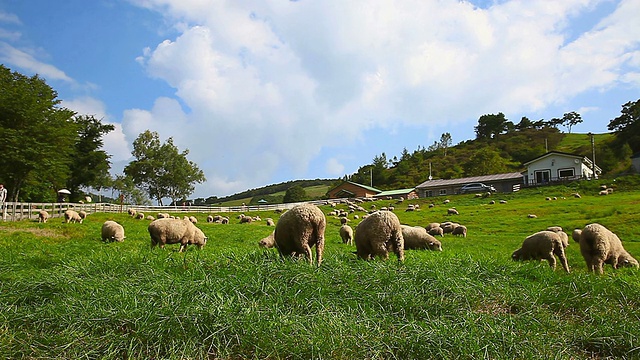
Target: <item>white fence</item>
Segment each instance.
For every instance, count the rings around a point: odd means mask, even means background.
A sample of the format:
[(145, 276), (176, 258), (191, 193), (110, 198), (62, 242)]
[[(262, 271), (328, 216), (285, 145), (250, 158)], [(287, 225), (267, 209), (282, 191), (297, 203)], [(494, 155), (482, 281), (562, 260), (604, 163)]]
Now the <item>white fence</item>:
[[(264, 205), (238, 206), (227, 207), (205, 206), (140, 206), (127, 204), (123, 205), (104, 203), (35, 203), (13, 202), (6, 202), (2, 212), (2, 219), (5, 221), (38, 220), (38, 211), (43, 210), (48, 212), (51, 217), (63, 217), (66, 210), (71, 209), (78, 211), (84, 210), (89, 214), (99, 212), (105, 212), (116, 213), (127, 212), (129, 208), (155, 216), (158, 212), (171, 213), (208, 213), (247, 212), (266, 211), (283, 210), (291, 208), (301, 203), (270, 204)], [(325, 200), (307, 202), (318, 205), (324, 205), (329, 202)], [(338, 198), (331, 201), (340, 201)]]

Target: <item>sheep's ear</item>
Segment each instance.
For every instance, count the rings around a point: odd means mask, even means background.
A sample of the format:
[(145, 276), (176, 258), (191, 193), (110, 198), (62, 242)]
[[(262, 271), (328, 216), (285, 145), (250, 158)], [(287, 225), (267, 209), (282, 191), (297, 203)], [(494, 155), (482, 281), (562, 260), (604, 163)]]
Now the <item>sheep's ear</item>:
[(429, 245), (429, 246), (433, 246), (434, 244), (434, 242), (430, 242)]

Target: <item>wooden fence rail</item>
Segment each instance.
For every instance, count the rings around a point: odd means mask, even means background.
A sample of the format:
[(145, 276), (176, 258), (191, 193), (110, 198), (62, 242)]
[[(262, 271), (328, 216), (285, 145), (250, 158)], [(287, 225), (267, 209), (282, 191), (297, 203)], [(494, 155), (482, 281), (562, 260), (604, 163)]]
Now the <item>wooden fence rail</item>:
[[(117, 213), (127, 212), (131, 208), (155, 217), (159, 212), (168, 213), (218, 213), (249, 212), (283, 210), (289, 209), (301, 203), (274, 204), (241, 206), (222, 207), (208, 206), (156, 206), (120, 205), (108, 203), (38, 203), (12, 202), (5, 202), (2, 211), (2, 217), (3, 221), (37, 220), (39, 211), (44, 210), (48, 212), (51, 218), (64, 217), (64, 212), (69, 209), (77, 211), (83, 210), (89, 214), (98, 212)], [(329, 202), (325, 200), (307, 202), (317, 205), (323, 205)], [(340, 199), (334, 199), (331, 201), (340, 201)]]

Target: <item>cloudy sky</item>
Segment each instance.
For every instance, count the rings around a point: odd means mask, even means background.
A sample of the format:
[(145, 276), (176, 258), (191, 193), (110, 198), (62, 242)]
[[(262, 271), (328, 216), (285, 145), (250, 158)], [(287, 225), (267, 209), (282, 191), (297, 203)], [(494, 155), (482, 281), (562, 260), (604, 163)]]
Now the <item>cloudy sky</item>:
[(476, 137), (473, 129), (481, 115), (502, 112), (516, 124), (524, 115), (533, 120), (561, 117), (565, 112), (578, 111), (585, 121), (571, 129), (575, 133), (606, 133), (609, 121), (619, 115), (623, 103), (640, 99), (640, 0), (479, 0), (467, 1), (445, 0), (297, 0), (226, 0), (0, 0), (0, 63), (25, 75), (39, 74), (55, 89), (66, 107), (116, 125), (116, 130), (105, 137), (105, 148), (112, 156), (114, 174), (119, 174), (131, 158), (131, 144), (138, 134), (148, 129), (159, 133), (162, 140), (172, 137), (180, 150), (189, 149), (189, 158), (204, 171), (208, 182), (198, 185), (193, 197), (223, 196), (269, 184), (299, 179), (335, 178), (351, 174), (383, 152), (390, 158), (434, 143), (445, 132), (451, 133), (454, 144)]

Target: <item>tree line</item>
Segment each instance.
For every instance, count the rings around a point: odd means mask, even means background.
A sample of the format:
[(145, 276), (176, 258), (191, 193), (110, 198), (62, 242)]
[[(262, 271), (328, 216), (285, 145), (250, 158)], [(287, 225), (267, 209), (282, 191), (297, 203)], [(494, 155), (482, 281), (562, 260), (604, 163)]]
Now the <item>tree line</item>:
[(45, 80), (37, 75), (29, 77), (0, 65), (0, 181), (8, 190), (8, 200), (31, 202), (51, 202), (61, 200), (58, 191), (63, 188), (72, 192), (66, 200), (75, 202), (83, 200), (89, 189), (112, 189), (124, 201), (141, 204), (150, 202), (151, 198), (162, 204), (162, 198), (179, 199), (188, 197), (194, 190), (194, 184), (205, 181), (204, 173), (192, 162), (187, 159), (188, 149), (180, 152), (171, 138), (162, 144), (156, 132), (146, 131), (140, 134), (133, 144), (133, 155), (135, 159), (126, 166), (123, 174), (112, 177), (109, 172), (111, 168), (111, 156), (103, 150), (103, 137), (114, 129), (113, 125), (104, 123), (93, 116), (80, 114), (63, 107), (56, 91), (47, 84)]

